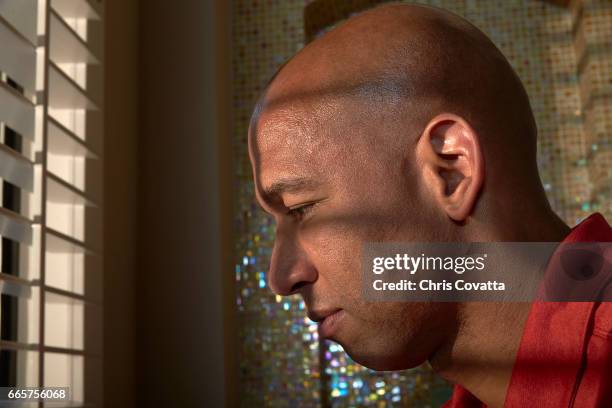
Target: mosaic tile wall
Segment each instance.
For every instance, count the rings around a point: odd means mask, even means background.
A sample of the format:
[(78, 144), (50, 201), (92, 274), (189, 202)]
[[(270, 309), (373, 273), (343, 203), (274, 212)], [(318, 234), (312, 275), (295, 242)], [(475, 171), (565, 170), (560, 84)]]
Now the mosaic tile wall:
[(585, 142), (587, 149), (585, 162), (589, 170), (590, 183), (592, 188), (589, 201), (583, 203), (584, 208), (600, 211), (609, 217), (612, 212), (612, 146), (612, 2), (607, 0), (586, 0), (573, 2), (572, 7), (575, 23), (575, 38), (574, 42), (577, 58), (577, 68), (584, 121)]
[[(305, 41), (303, 16), (305, 7), (313, 2), (305, 0), (233, 0), (233, 65), (234, 141), (239, 197), (236, 207), (236, 278), (238, 286), (237, 303), (240, 319), (242, 407), (287, 407), (412, 406), (416, 407), (437, 406), (448, 396), (448, 388), (426, 368), (381, 375), (353, 363), (338, 345), (319, 343), (315, 325), (306, 318), (302, 302), (297, 298), (282, 298), (274, 296), (267, 287), (266, 274), (274, 236), (274, 222), (255, 205), (246, 141), (248, 123), (254, 102), (277, 67), (302, 47)], [(488, 34), (510, 60), (527, 88), (539, 128), (539, 165), (542, 179), (553, 208), (572, 226), (594, 210), (603, 212), (609, 220), (612, 216), (612, 151), (609, 146), (612, 135), (612, 32), (612, 1), (575, 0), (568, 9), (536, 0), (525, 1), (509, 0), (434, 0), (420, 2), (445, 8), (467, 18)], [(316, 13), (335, 13), (333, 1), (327, 1)], [(342, 0), (342, 5), (361, 3), (365, 0)]]

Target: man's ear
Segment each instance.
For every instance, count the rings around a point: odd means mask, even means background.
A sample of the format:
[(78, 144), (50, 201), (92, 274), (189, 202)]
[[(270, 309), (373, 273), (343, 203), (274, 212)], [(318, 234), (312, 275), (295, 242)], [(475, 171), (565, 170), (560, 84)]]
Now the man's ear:
[(440, 207), (450, 218), (456, 221), (465, 221), (474, 209), (481, 189), (483, 185), (485, 174), (484, 160), (478, 137), (474, 130), (467, 122), (457, 115), (445, 113), (437, 116), (430, 121), (418, 142), (416, 151), (417, 157), (417, 162), (421, 164), (423, 172), (424, 184)]

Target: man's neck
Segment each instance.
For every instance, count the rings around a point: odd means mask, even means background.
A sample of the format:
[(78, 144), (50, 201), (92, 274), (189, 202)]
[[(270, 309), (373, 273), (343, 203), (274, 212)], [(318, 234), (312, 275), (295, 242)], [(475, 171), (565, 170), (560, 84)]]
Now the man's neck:
[(488, 406), (494, 408), (503, 406), (506, 393), (525, 324), (531, 305), (527, 303), (510, 303), (470, 302), (461, 305), (459, 314), (461, 323), (455, 339), (439, 349), (430, 361), (434, 370), (444, 378), (454, 383), (460, 384)]
[[(527, 318), (531, 307), (531, 303), (507, 302), (467, 302), (459, 305), (458, 328), (455, 337), (440, 347), (430, 360), (433, 369), (444, 378), (454, 383), (460, 384), (488, 406), (493, 408), (503, 407), (512, 372)], [(521, 227), (499, 231), (499, 234), (488, 234), (486, 241), (561, 242), (571, 230), (551, 211), (533, 218), (531, 222), (524, 220), (522, 224), (529, 227), (521, 231)]]

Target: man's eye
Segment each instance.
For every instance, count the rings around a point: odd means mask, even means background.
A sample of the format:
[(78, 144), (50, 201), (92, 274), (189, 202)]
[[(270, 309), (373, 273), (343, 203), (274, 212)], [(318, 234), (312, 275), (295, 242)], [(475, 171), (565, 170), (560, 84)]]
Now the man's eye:
[(316, 203), (309, 203), (300, 206), (289, 209), (287, 212), (288, 215), (298, 220), (302, 219), (311, 212), (313, 208)]

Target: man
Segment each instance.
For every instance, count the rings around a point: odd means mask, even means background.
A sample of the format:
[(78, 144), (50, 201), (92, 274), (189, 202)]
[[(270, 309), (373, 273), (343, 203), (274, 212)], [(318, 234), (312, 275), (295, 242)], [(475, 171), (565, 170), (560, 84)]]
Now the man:
[[(551, 303), (453, 303), (367, 302), (362, 299), (359, 256), (364, 242), (509, 242), (612, 241), (612, 232), (602, 216), (594, 215), (571, 232), (550, 208), (538, 176), (536, 161), (536, 127), (526, 93), (507, 61), (486, 36), (466, 21), (447, 12), (425, 6), (387, 5), (362, 13), (304, 48), (278, 71), (256, 107), (249, 132), (249, 147), (258, 201), (277, 220), (276, 238), (269, 273), (270, 287), (280, 295), (300, 294), (306, 303), (309, 317), (320, 323), (320, 335), (340, 343), (354, 360), (376, 370), (398, 370), (417, 366), (428, 360), (439, 374), (457, 385), (450, 406), (600, 406), (611, 399), (610, 373), (602, 375), (603, 367), (612, 367), (612, 338), (610, 305), (588, 302), (575, 306)], [(569, 364), (559, 368), (537, 358), (560, 352)], [(576, 332), (564, 333), (564, 326)]]

